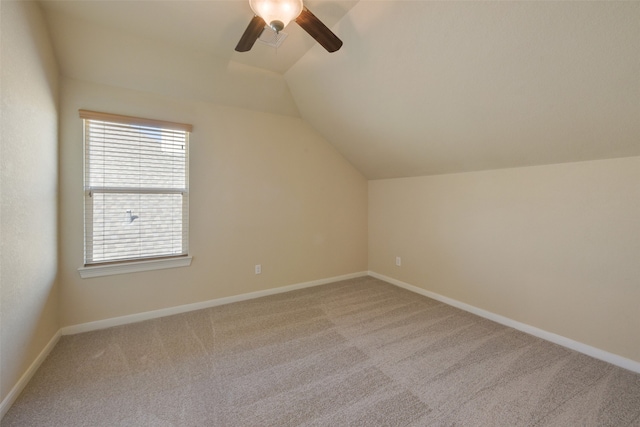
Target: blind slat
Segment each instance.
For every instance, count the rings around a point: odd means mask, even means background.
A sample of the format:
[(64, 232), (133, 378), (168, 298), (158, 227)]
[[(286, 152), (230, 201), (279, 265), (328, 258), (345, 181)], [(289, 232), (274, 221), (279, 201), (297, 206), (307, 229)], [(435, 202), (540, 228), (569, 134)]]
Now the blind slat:
[(188, 190), (185, 188), (148, 188), (126, 187), (87, 187), (86, 191), (87, 191), (91, 194), (102, 194), (106, 193), (123, 194), (179, 194), (186, 193)]

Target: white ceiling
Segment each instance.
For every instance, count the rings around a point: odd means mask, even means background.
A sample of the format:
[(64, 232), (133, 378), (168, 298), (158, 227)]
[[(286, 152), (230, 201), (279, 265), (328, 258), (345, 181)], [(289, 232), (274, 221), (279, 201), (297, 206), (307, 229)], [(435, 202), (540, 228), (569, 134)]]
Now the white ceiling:
[(248, 1), (47, 1), (43, 3), (61, 70), (68, 77), (276, 113), (302, 117), (370, 179), (458, 172), (640, 155), (640, 2), (583, 2), (331, 1), (306, 1), (306, 5), (344, 41), (343, 49), (330, 55), (293, 23), (284, 31), (290, 34), (279, 50), (257, 43), (248, 53), (236, 53), (233, 49), (252, 16)]

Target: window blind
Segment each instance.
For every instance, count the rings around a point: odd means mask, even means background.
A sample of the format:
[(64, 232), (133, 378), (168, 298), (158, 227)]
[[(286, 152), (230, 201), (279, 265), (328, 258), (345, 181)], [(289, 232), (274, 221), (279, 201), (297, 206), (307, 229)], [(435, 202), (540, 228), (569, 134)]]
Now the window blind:
[(92, 112), (80, 110), (80, 116), (84, 119), (85, 165), (84, 187), (85, 193), (85, 265), (188, 255), (188, 223), (189, 209), (188, 162), (190, 125)]

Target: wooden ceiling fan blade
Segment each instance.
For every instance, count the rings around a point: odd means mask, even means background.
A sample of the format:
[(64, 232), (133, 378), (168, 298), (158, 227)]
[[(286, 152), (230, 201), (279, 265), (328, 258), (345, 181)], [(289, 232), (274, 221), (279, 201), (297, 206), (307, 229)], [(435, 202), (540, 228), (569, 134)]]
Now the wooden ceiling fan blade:
[(295, 21), (299, 25), (321, 45), (329, 52), (334, 52), (340, 49), (343, 43), (336, 35), (305, 7)]
[(258, 16), (254, 16), (254, 17), (250, 22), (238, 43), (235, 50), (239, 52), (247, 52), (252, 48), (256, 41), (260, 36), (266, 24), (262, 18)]

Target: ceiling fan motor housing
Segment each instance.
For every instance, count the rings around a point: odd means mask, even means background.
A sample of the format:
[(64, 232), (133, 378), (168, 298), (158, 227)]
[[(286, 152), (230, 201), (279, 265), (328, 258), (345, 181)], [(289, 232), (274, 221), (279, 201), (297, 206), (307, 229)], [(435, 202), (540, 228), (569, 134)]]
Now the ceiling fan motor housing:
[(283, 22), (279, 20), (274, 20), (269, 23), (269, 27), (275, 31), (277, 33), (278, 33), (283, 30), (285, 26)]

